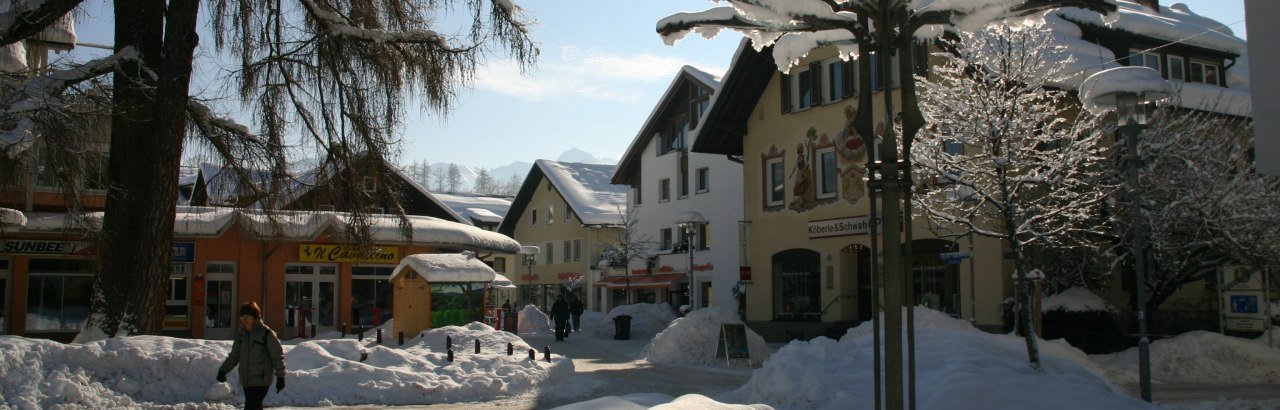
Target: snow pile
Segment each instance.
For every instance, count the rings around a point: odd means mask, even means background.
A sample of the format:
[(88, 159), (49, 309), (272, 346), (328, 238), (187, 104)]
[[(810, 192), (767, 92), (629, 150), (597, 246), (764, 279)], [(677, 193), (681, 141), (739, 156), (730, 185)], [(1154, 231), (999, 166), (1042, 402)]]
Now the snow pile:
[(555, 410), (596, 410), (600, 409), (623, 410), (658, 408), (665, 410), (759, 410), (772, 409), (768, 406), (759, 404), (753, 405), (726, 404), (698, 394), (687, 394), (674, 399), (670, 396), (659, 393), (636, 393), (623, 396), (608, 396), (582, 402), (556, 407)]
[[(917, 308), (915, 312), (917, 408), (955, 408), (959, 402), (966, 408), (1056, 408), (1067, 409), (1090, 408), (1152, 408), (1149, 404), (1130, 397), (1094, 372), (1078, 363), (1084, 354), (1060, 343), (1046, 343), (1042, 352), (1043, 371), (1030, 369), (1023, 341), (1016, 336), (987, 334), (971, 327), (967, 323), (927, 309)], [(870, 323), (850, 330), (839, 342), (822, 336), (808, 342), (793, 341), (774, 354), (744, 387), (717, 398), (731, 402), (763, 403), (782, 408), (845, 409), (852, 403), (869, 403), (873, 402), (872, 345)], [(1074, 358), (1062, 358), (1054, 352), (1077, 352)]]
[(549, 334), (553, 332), (549, 317), (535, 305), (529, 304), (524, 307), (518, 314), (518, 325), (517, 330), (519, 334)]
[[(655, 337), (645, 349), (645, 358), (651, 362), (687, 365), (725, 365), (724, 358), (717, 358), (717, 351), (722, 324), (735, 324), (742, 323), (735, 311), (724, 308), (713, 308), (698, 309), (684, 317), (677, 319)], [(746, 333), (752, 366), (761, 363), (772, 354), (772, 350), (761, 336), (747, 327)]]
[(1096, 114), (1105, 111), (1116, 109), (1116, 95), (1121, 92), (1140, 93), (1147, 93), (1149, 99), (1151, 95), (1162, 96), (1168, 96), (1171, 90), (1169, 82), (1165, 81), (1159, 72), (1150, 68), (1141, 66), (1127, 66), (1107, 69), (1090, 76), (1080, 85), (1080, 99), (1085, 109)]
[[(584, 311), (580, 318), (581, 331), (587, 332), (593, 334), (597, 333), (595, 330), (596, 325), (605, 320), (605, 314), (603, 313), (591, 310), (584, 310)], [(608, 319), (610, 329), (612, 329), (612, 320)]]
[(1043, 301), (1042, 310), (1047, 312), (1055, 310), (1069, 312), (1110, 312), (1115, 310), (1112, 306), (1108, 305), (1102, 298), (1086, 288), (1078, 287), (1074, 287), (1048, 297)]
[[(1212, 383), (1218, 384), (1259, 383), (1280, 383), (1280, 351), (1268, 347), (1265, 340), (1247, 340), (1204, 331), (1193, 331), (1175, 337), (1152, 342), (1150, 346), (1151, 379), (1160, 382)], [(1114, 381), (1138, 383), (1138, 349), (1134, 347), (1119, 353), (1091, 356), (1091, 358), (1107, 371), (1107, 376)]]
[(623, 315), (628, 315), (632, 317), (630, 324), (630, 333), (632, 338), (646, 338), (651, 337), (666, 329), (668, 324), (676, 318), (669, 305), (658, 303), (638, 303), (634, 304), (617, 306), (593, 323), (583, 320), (584, 330), (592, 331), (596, 336), (604, 336), (613, 337), (615, 330), (612, 318)]
[[(527, 360), (527, 354), (505, 355), (506, 343), (511, 342), (527, 351), (528, 344), (515, 336), (475, 322), (465, 327), (448, 327), (424, 332), (401, 348), (373, 345), (373, 338), (367, 337), (363, 343), (352, 339), (309, 340), (284, 345), (288, 377), (287, 389), (267, 395), (267, 406), (324, 406), (375, 403), (392, 405), (482, 401), (527, 393), (542, 385), (561, 383), (575, 373), (571, 360), (553, 355), (552, 362)], [(13, 406), (21, 408), (77, 407), (100, 408), (183, 406), (228, 407), (242, 404), (237, 370), (228, 374), (228, 384), (214, 381), (217, 367), (230, 351), (231, 341), (190, 340), (157, 336), (118, 337), (85, 344), (67, 344), (15, 336), (0, 336), (0, 407)], [(449, 362), (443, 348), (446, 334), (455, 337), (455, 361)], [(482, 339), (482, 353), (473, 354), (474, 339)], [(384, 344), (396, 344), (393, 338), (384, 338)]]

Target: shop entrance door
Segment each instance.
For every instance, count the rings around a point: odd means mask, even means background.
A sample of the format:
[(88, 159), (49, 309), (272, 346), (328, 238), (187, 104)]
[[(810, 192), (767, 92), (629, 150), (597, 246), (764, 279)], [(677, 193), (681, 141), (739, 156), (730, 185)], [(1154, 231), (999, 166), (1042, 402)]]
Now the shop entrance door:
[(234, 263), (226, 262), (211, 262), (206, 265), (206, 287), (204, 331), (205, 339), (228, 340), (234, 338), (239, 303), (236, 298), (236, 272)]
[(333, 330), (337, 311), (336, 289), (337, 269), (336, 265), (295, 264), (286, 266), (285, 307), (286, 337), (297, 337), (303, 334), (301, 327), (305, 323), (305, 334), (311, 337), (313, 324), (317, 333)]

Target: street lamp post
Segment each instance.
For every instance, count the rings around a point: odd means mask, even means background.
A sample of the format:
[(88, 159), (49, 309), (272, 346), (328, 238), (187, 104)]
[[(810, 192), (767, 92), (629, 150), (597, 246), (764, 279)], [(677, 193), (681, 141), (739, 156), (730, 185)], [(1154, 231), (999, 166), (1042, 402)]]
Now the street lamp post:
[[(536, 263), (536, 256), (540, 251), (540, 247), (529, 245), (527, 246), (522, 246), (519, 252), (525, 259), (526, 265), (528, 269), (528, 276), (532, 277), (532, 268)], [(525, 295), (527, 288), (525, 289), (518, 289), (520, 305), (523, 310), (523, 305), (527, 305), (528, 301)]]
[(687, 277), (689, 297), (685, 302), (689, 305), (690, 310), (695, 309), (694, 297), (695, 293), (694, 282), (694, 274), (693, 253), (694, 249), (693, 242), (694, 233), (698, 226), (706, 223), (706, 219), (699, 213), (695, 211), (684, 211), (676, 215), (675, 221), (681, 229), (684, 236), (684, 240), (688, 255), (688, 264)]
[(1086, 108), (1097, 115), (1114, 109), (1120, 133), (1125, 137), (1130, 160), (1128, 176), (1132, 191), (1131, 210), (1133, 243), (1131, 252), (1134, 258), (1135, 280), (1135, 300), (1139, 338), (1139, 371), (1141, 395), (1144, 401), (1152, 402), (1150, 370), (1149, 340), (1146, 327), (1145, 306), (1145, 253), (1146, 239), (1142, 221), (1141, 204), (1140, 170), (1143, 165), (1138, 150), (1139, 136), (1148, 119), (1148, 104), (1168, 96), (1169, 85), (1155, 70), (1145, 67), (1119, 67), (1101, 71), (1087, 78), (1081, 86), (1081, 98)]

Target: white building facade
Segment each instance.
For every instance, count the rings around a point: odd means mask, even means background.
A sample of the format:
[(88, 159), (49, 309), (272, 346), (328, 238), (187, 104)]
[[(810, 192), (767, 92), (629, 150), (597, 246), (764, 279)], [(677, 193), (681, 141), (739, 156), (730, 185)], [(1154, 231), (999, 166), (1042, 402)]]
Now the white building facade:
[[(635, 220), (633, 240), (647, 243), (646, 258), (632, 259), (625, 274), (635, 279), (621, 285), (610, 282), (603, 285), (615, 289), (614, 294), (625, 294), (629, 289), (632, 302), (669, 302), (675, 307), (687, 305), (694, 309), (712, 306), (739, 309), (732, 290), (739, 279), (739, 225), (743, 218), (742, 164), (734, 159), (721, 155), (690, 153), (691, 138), (719, 86), (719, 76), (686, 65), (679, 72), (629, 147), (613, 177), (613, 183), (630, 186), (627, 192), (628, 214)], [(663, 298), (663, 289), (670, 293)]]

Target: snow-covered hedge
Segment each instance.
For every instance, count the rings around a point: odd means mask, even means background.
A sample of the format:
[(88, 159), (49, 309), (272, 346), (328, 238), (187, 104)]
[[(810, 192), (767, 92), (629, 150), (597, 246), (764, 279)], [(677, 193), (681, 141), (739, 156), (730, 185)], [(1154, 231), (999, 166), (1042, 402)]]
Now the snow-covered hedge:
[(1115, 308), (1106, 303), (1101, 297), (1086, 288), (1078, 287), (1074, 287), (1050, 296), (1044, 299), (1042, 305), (1042, 311), (1046, 312), (1053, 311), (1076, 312), (1114, 312)]
[[(1275, 384), (1280, 382), (1280, 352), (1266, 345), (1267, 339), (1252, 340), (1227, 336), (1215, 332), (1193, 331), (1175, 337), (1153, 341), (1150, 346), (1151, 379), (1158, 382)], [(1138, 349), (1134, 347), (1119, 353), (1090, 356), (1093, 360), (1105, 369), (1109, 378), (1116, 381), (1130, 382), (1136, 384), (1138, 380)]]
[[(917, 408), (1041, 408), (1064, 409), (1093, 408), (1123, 409), (1151, 408), (1148, 404), (1132, 397), (1077, 361), (1087, 361), (1083, 353), (1062, 344), (1050, 342), (1043, 345), (1043, 372), (1029, 368), (1023, 339), (1010, 335), (995, 335), (979, 331), (965, 322), (926, 308), (916, 308), (915, 317)], [(764, 403), (778, 408), (847, 409), (851, 403), (868, 403), (873, 401), (872, 345), (871, 323), (852, 329), (838, 341), (821, 336), (810, 341), (793, 341), (772, 355), (742, 388), (717, 397), (718, 400), (741, 403)], [(1073, 357), (1065, 358), (1058, 353), (1069, 353)]]
[[(687, 365), (726, 365), (723, 358), (717, 359), (717, 350), (722, 324), (735, 324), (742, 323), (735, 311), (724, 308), (713, 308), (696, 310), (672, 322), (666, 329), (659, 333), (645, 349), (645, 358), (651, 362)], [(761, 336), (747, 327), (746, 333), (752, 366), (761, 363), (772, 354), (772, 350)]]
[[(384, 334), (384, 345), (375, 345), (373, 337), (333, 339), (289, 340), (285, 345), (285, 362), (288, 369), (287, 389), (267, 395), (267, 406), (319, 406), (369, 404), (419, 404), (482, 401), (531, 392), (536, 386), (563, 382), (575, 373), (571, 359), (552, 355), (553, 362), (527, 360), (527, 354), (505, 355), (506, 343), (511, 342), (520, 350), (528, 350), (528, 344), (518, 337), (474, 322), (464, 327), (453, 326), (426, 331), (397, 348), (397, 340)], [(236, 370), (229, 373), (227, 384), (214, 381), (217, 368), (229, 352), (231, 341), (192, 340), (157, 336), (118, 337), (84, 344), (64, 344), (47, 340), (0, 335), (0, 407), (45, 408), (64, 406), (75, 408), (127, 408), (198, 404), (204, 407), (233, 407), (242, 403)], [(447, 362), (444, 341), (446, 334), (454, 337), (455, 361)], [(478, 355), (472, 351), (476, 338), (482, 340), (482, 352)], [(361, 353), (367, 353), (366, 361), (360, 362)]]

